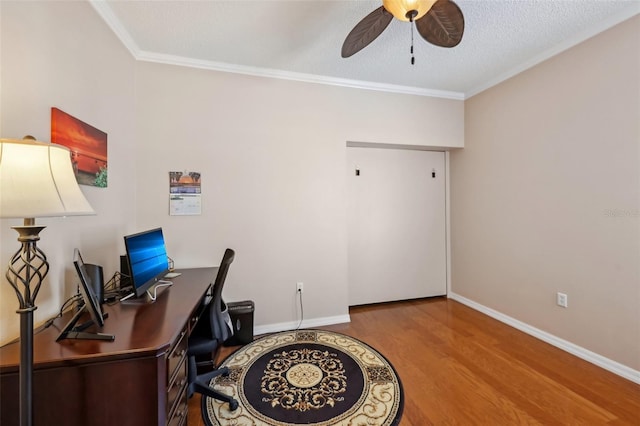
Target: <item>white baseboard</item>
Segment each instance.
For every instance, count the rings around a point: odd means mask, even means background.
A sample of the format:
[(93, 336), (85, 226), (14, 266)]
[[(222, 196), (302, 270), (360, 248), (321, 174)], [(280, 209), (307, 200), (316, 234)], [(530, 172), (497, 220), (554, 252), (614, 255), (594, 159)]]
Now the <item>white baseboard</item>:
[[(350, 317), (347, 313), (347, 315), (329, 317), (315, 318), (301, 321), (300, 328), (309, 328), (350, 322)], [(258, 326), (254, 327), (254, 335), (258, 336), (264, 334), (292, 330), (298, 327), (300, 321), (296, 321), (292, 322), (278, 323)]]
[(640, 372), (631, 368), (593, 352), (546, 332), (473, 301), (453, 292), (449, 292), (448, 297), (515, 328), (580, 358), (598, 366), (633, 382), (640, 384)]

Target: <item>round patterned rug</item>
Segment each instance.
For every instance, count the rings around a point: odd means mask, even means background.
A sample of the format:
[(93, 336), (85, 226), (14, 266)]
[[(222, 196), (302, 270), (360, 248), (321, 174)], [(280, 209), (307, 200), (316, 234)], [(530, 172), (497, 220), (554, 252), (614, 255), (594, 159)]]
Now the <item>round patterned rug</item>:
[(228, 404), (209, 398), (202, 398), (203, 417), (208, 426), (249, 425), (313, 425), (317, 426), (342, 425), (397, 425), (402, 415), (403, 407), (403, 392), (401, 383), (392, 365), (376, 350), (352, 337), (332, 332), (319, 330), (299, 330), (279, 333), (258, 339), (229, 356), (221, 365), (229, 368), (230, 374), (226, 377), (215, 377), (211, 384), (217, 389), (236, 398), (239, 403), (238, 409), (230, 412)]

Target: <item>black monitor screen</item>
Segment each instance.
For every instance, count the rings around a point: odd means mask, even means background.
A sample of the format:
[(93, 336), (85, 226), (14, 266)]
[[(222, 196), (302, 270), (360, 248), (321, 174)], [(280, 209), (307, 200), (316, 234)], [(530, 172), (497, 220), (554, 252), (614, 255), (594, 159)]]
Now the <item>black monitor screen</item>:
[(127, 257), (131, 279), (136, 296), (139, 297), (144, 294), (147, 290), (161, 279), (169, 270), (169, 264), (162, 231), (161, 227), (136, 234), (124, 237)]
[(89, 312), (95, 324), (100, 327), (104, 325), (104, 320), (99, 300), (94, 291), (94, 283), (92, 283), (87, 272), (87, 268), (77, 247), (74, 251), (74, 258), (73, 262), (80, 281), (80, 289), (86, 308)]
[[(102, 312), (100, 302), (94, 290), (94, 284), (91, 280), (91, 275), (88, 271), (88, 266), (95, 267), (98, 265), (85, 264), (77, 247), (74, 251), (74, 266), (80, 281), (80, 291), (83, 299), (83, 303), (72, 318), (65, 325), (56, 339), (57, 342), (67, 339), (95, 339), (113, 341), (115, 336), (108, 334), (98, 333), (83, 331), (94, 323), (100, 329), (104, 324), (104, 320), (108, 315)], [(92, 321), (88, 321), (77, 326), (77, 324), (81, 317), (87, 310), (90, 314)]]

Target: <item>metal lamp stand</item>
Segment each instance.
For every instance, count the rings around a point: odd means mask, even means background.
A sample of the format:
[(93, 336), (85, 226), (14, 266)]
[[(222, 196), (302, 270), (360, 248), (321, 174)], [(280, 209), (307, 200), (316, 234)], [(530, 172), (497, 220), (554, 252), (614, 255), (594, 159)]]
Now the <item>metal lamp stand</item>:
[(32, 394), (33, 372), (33, 312), (37, 309), (35, 301), (41, 285), (49, 270), (49, 265), (44, 252), (37, 247), (36, 243), (40, 239), (39, 234), (46, 226), (36, 226), (34, 218), (24, 218), (24, 226), (11, 227), (19, 233), (18, 241), (23, 245), (12, 257), (6, 275), (7, 280), (14, 290), (19, 302), (19, 308), (16, 312), (20, 315), (20, 363), (19, 367), (20, 399), (20, 426), (31, 426), (33, 422), (33, 401)]

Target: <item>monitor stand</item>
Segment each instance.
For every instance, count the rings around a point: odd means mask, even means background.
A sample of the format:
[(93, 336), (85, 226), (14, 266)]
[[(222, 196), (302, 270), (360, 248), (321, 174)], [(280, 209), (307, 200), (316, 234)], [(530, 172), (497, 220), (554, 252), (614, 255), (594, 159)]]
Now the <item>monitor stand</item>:
[[(148, 301), (152, 302), (156, 300), (159, 295), (158, 290), (165, 287), (169, 287), (173, 285), (173, 281), (163, 280), (159, 280), (156, 284), (147, 290), (146, 294)], [(160, 294), (164, 292), (164, 291), (160, 293)]]
[[(116, 337), (114, 335), (101, 333), (89, 332), (83, 331), (93, 325), (94, 321), (91, 319), (79, 325), (76, 324), (86, 309), (83, 308), (78, 311), (65, 326), (56, 339), (57, 342), (61, 340), (68, 339), (97, 340), (113, 341)], [(103, 319), (108, 318), (108, 313), (103, 313)]]

